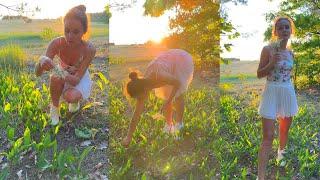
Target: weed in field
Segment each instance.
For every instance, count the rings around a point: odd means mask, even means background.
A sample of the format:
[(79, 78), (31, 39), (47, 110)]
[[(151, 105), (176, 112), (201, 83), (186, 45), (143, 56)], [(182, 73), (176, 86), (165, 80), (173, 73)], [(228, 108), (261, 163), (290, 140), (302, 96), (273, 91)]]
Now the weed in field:
[(155, 118), (159, 112), (163, 102), (157, 98), (152, 93), (149, 97), (149, 100), (145, 106), (146, 110), (142, 115), (140, 122), (133, 136), (133, 141), (128, 149), (124, 148), (120, 143), (121, 139), (125, 136), (130, 120), (130, 103), (124, 98), (120, 85), (110, 85), (110, 126), (112, 127), (110, 133), (110, 152), (111, 164), (109, 174), (109, 178), (114, 179), (137, 178), (188, 178), (193, 177), (193, 179), (215, 177), (219, 172), (219, 164), (215, 164), (215, 158), (212, 147), (215, 146), (213, 142), (217, 133), (216, 126), (217, 110), (217, 92), (211, 89), (190, 89), (186, 95), (186, 107), (184, 117), (184, 121), (185, 125), (178, 136), (170, 136), (163, 132), (163, 128), (165, 123), (162, 118)]
[(19, 46), (14, 44), (9, 44), (0, 48), (0, 65), (1, 69), (9, 70), (13, 70), (17, 71), (22, 69), (25, 64), (26, 58), (26, 54), (23, 49)]

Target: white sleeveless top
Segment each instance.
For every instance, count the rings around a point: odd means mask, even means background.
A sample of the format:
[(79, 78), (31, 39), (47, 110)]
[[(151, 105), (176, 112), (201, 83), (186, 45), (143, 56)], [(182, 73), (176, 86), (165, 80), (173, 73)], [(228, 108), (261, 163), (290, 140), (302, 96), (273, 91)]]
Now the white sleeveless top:
[(286, 83), (287, 82), (291, 82), (291, 72), (293, 68), (293, 55), (291, 51), (285, 50), (280, 50), (281, 58), (281, 60), (277, 62), (274, 66), (274, 68), (267, 77), (267, 81), (278, 82)]

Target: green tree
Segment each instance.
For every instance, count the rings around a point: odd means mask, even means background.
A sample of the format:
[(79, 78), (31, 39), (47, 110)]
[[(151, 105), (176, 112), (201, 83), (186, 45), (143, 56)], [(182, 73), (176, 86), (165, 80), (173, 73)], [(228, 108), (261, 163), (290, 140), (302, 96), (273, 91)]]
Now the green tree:
[[(202, 70), (212, 69), (212, 67), (219, 68), (220, 56), (220, 52), (224, 50), (231, 50), (231, 44), (225, 44), (220, 47), (220, 35), (225, 35), (229, 38), (235, 38), (239, 36), (232, 25), (227, 19), (227, 15), (226, 11), (220, 11), (223, 4), (213, 0), (192, 0), (194, 1), (186, 0), (146, 0), (144, 6), (145, 10), (144, 14), (156, 17), (163, 15), (166, 10), (171, 10), (175, 12), (175, 17), (171, 18), (169, 23), (169, 27), (172, 31), (169, 37), (166, 38), (164, 43), (168, 45), (169, 48), (181, 48), (186, 50), (193, 54), (201, 62), (199, 68)], [(233, 2), (236, 3), (247, 3), (243, 0), (228, 0), (221, 3)]]
[(106, 5), (104, 9), (104, 12), (107, 18), (107, 23), (109, 23), (109, 19), (110, 19), (112, 15), (110, 11), (110, 5)]
[[(295, 38), (292, 43), (292, 48), (295, 54), (295, 66), (294, 81), (301, 76), (308, 76), (308, 85), (320, 85), (320, 24), (320, 0), (285, 0), (280, 3), (280, 10), (277, 12), (272, 12), (266, 15), (268, 21), (270, 22), (276, 17), (281, 15), (285, 15), (291, 17), (295, 24)], [(271, 24), (270, 27), (266, 30), (265, 35), (265, 40), (270, 40), (271, 36)]]

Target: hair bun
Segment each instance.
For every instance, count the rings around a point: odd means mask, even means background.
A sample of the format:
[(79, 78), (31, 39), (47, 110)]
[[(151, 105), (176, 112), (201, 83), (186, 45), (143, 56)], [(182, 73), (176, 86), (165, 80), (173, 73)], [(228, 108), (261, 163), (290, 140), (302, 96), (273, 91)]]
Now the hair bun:
[(138, 75), (137, 72), (132, 72), (129, 74), (129, 78), (132, 80), (137, 80), (138, 79)]
[(86, 7), (83, 5), (79, 5), (75, 7), (77, 9), (83, 12), (84, 13), (86, 13)]

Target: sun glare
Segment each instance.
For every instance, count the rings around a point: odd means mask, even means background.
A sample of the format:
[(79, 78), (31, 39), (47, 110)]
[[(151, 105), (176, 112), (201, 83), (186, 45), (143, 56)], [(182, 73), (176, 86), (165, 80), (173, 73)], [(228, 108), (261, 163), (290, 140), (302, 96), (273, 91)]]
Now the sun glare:
[(152, 37), (151, 40), (153, 42), (158, 44), (161, 43), (161, 42), (163, 38), (162, 36), (154, 36), (156, 37)]

